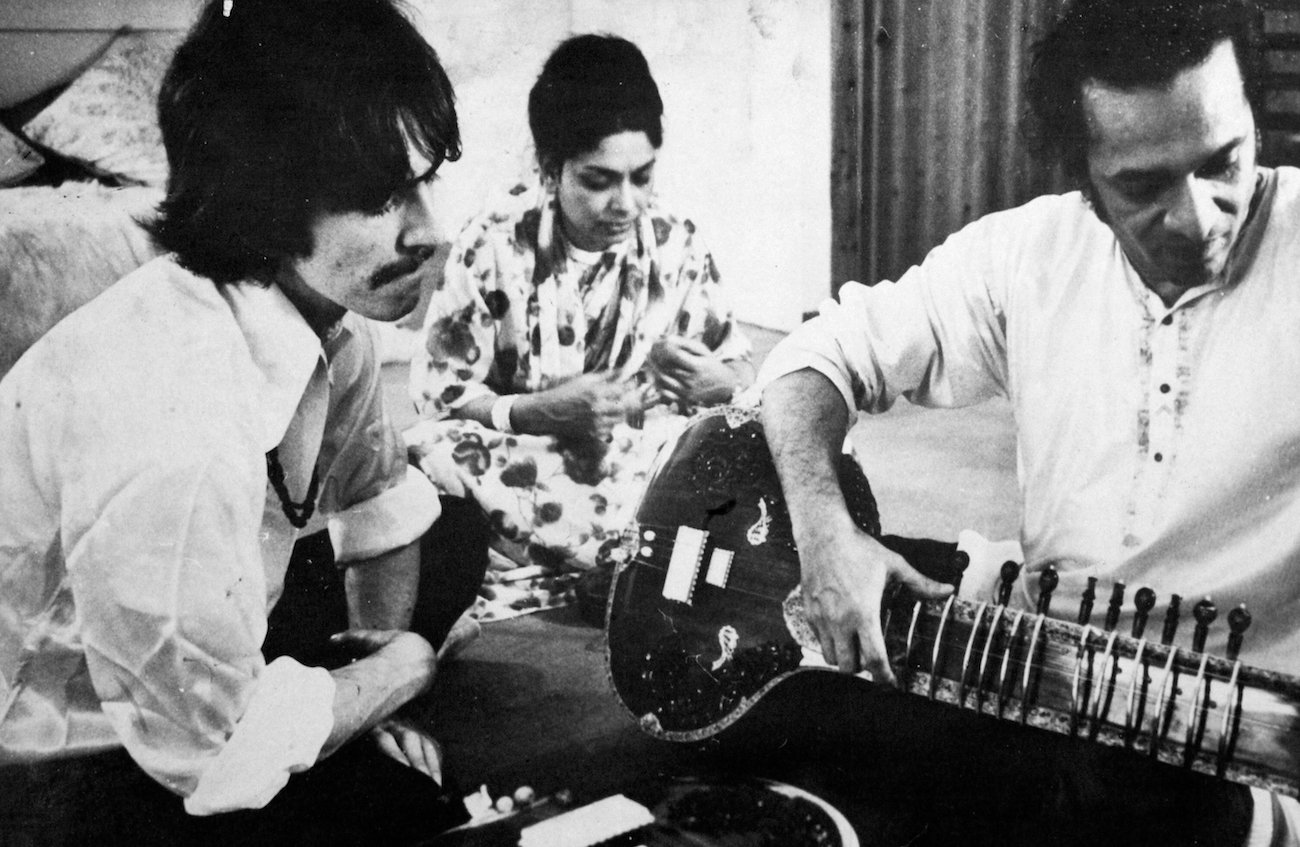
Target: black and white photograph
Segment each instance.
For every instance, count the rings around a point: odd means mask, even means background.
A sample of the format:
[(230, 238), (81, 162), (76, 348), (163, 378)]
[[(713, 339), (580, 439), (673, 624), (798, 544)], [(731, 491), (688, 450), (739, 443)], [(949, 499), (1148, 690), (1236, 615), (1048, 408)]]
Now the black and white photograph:
[(1300, 395), (1300, 0), (0, 0), (0, 847), (111, 845), (502, 847), (1218, 847), (1300, 847)]

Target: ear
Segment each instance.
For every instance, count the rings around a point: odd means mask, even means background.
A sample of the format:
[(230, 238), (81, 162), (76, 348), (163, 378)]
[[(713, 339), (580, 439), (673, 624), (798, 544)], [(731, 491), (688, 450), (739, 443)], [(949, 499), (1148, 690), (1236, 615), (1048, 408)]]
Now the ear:
[(538, 161), (540, 174), (544, 183), (553, 185), (559, 181), (563, 165), (563, 161), (553, 156), (539, 156)]

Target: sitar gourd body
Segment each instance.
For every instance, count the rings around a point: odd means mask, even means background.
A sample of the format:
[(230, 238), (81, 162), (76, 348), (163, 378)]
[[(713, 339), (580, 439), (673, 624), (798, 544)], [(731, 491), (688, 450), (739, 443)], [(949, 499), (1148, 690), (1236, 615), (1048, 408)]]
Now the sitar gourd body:
[[(700, 414), (662, 456), (624, 543), (607, 608), (607, 665), (615, 694), (645, 732), (666, 740), (699, 741), (738, 721), (775, 685), (796, 684), (799, 674), (827, 671), (802, 610), (799, 563), (785, 503), (756, 410), (727, 407)], [(1069, 621), (992, 603), (957, 599), (921, 602), (898, 594), (885, 602), (884, 627), (891, 664), (903, 688), (913, 694), (997, 719), (1131, 749), (1133, 754), (1294, 796), (1300, 793), (1300, 679), (1162, 641), (1151, 626), (1144, 639), (1111, 627)], [(959, 572), (952, 546), (884, 537), (883, 541), (936, 579), (952, 580)], [(879, 538), (878, 512), (866, 478), (847, 455), (840, 469), (841, 486), (857, 525)]]

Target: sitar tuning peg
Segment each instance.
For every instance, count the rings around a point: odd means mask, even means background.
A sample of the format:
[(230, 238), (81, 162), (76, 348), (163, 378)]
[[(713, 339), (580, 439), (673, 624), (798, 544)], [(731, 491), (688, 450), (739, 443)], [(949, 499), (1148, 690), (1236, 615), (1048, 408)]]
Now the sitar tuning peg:
[(1022, 565), (1012, 560), (1007, 560), (1002, 565), (1000, 571), (1000, 580), (997, 599), (998, 605), (1005, 606), (1010, 602), (1010, 598), (1015, 582), (1019, 575)]
[(967, 552), (960, 550), (955, 550), (950, 557), (950, 565), (952, 573), (952, 584), (954, 587), (954, 594), (958, 593), (960, 589), (962, 578), (970, 563), (970, 557)]
[(1242, 645), (1245, 631), (1249, 628), (1253, 618), (1243, 603), (1230, 611), (1227, 619), (1230, 632), (1227, 643), (1227, 649), (1226, 653), (1228, 661), (1234, 661), (1238, 658)]
[(1051, 597), (1059, 582), (1059, 575), (1054, 566), (1048, 565), (1039, 575), (1039, 595), (1037, 603), (1036, 613), (1046, 615), (1050, 609)]
[(1193, 609), (1193, 616), (1196, 622), (1193, 635), (1193, 651), (1199, 653), (1204, 652), (1205, 645), (1207, 638), (1209, 627), (1217, 617), (1217, 607), (1211, 598), (1207, 596), (1197, 603)]
[(1149, 614), (1156, 604), (1156, 593), (1148, 587), (1142, 587), (1135, 593), (1134, 600), (1135, 611), (1131, 634), (1133, 638), (1142, 638), (1148, 620)]
[(1179, 594), (1173, 594), (1170, 599), (1165, 618), (1161, 638), (1161, 643), (1166, 646), (1171, 645), (1175, 636), (1179, 622), (1181, 598)]
[(1104, 628), (1107, 632), (1112, 631), (1116, 628), (1121, 612), (1126, 587), (1124, 582), (1120, 581), (1113, 585), (1104, 624)]
[(1095, 589), (1097, 581), (1097, 577), (1087, 577), (1087, 586), (1083, 592), (1079, 611), (1077, 619), (1077, 624), (1084, 625), (1088, 623), (1092, 613), (1096, 594)]

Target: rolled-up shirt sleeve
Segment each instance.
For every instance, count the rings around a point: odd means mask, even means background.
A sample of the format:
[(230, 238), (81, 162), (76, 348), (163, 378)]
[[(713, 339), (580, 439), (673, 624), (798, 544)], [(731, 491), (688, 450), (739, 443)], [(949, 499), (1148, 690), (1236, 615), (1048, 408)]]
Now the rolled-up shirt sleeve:
[(328, 529), (337, 562), (342, 563), (370, 558), (409, 544), (422, 536), (441, 513), (436, 489), (423, 474), (409, 464), (405, 443), (385, 409), (379, 364), (372, 329), (359, 319), (348, 323), (349, 334), (330, 358), (331, 390), (329, 420), (321, 452), (323, 479), (320, 508), (328, 517)]
[(1006, 365), (1002, 294), (1012, 270), (1005, 247), (1008, 234), (982, 220), (956, 234), (896, 281), (868, 287), (851, 281), (840, 288), (837, 300), (826, 300), (818, 314), (777, 345), (765, 361), (758, 382), (760, 389), (785, 375), (808, 368), (822, 374), (835, 386), (849, 409), (874, 413), (888, 410), (900, 395), (919, 405), (954, 406), (974, 404), (1005, 391)]
[[(260, 650), (266, 629), (266, 585), (257, 537), (262, 515), (264, 486), (254, 456), (233, 455), (188, 461), (160, 461), (156, 468), (129, 473), (100, 507), (85, 532), (68, 533), (67, 569), (81, 624), (80, 633), (90, 677), (104, 713), (134, 760), (157, 781), (187, 799), (187, 809), (196, 814), (261, 807), (297, 772), (312, 766), (332, 728), (334, 684), (327, 671), (282, 659), (266, 667)], [(292, 708), (283, 708), (291, 692)]]

